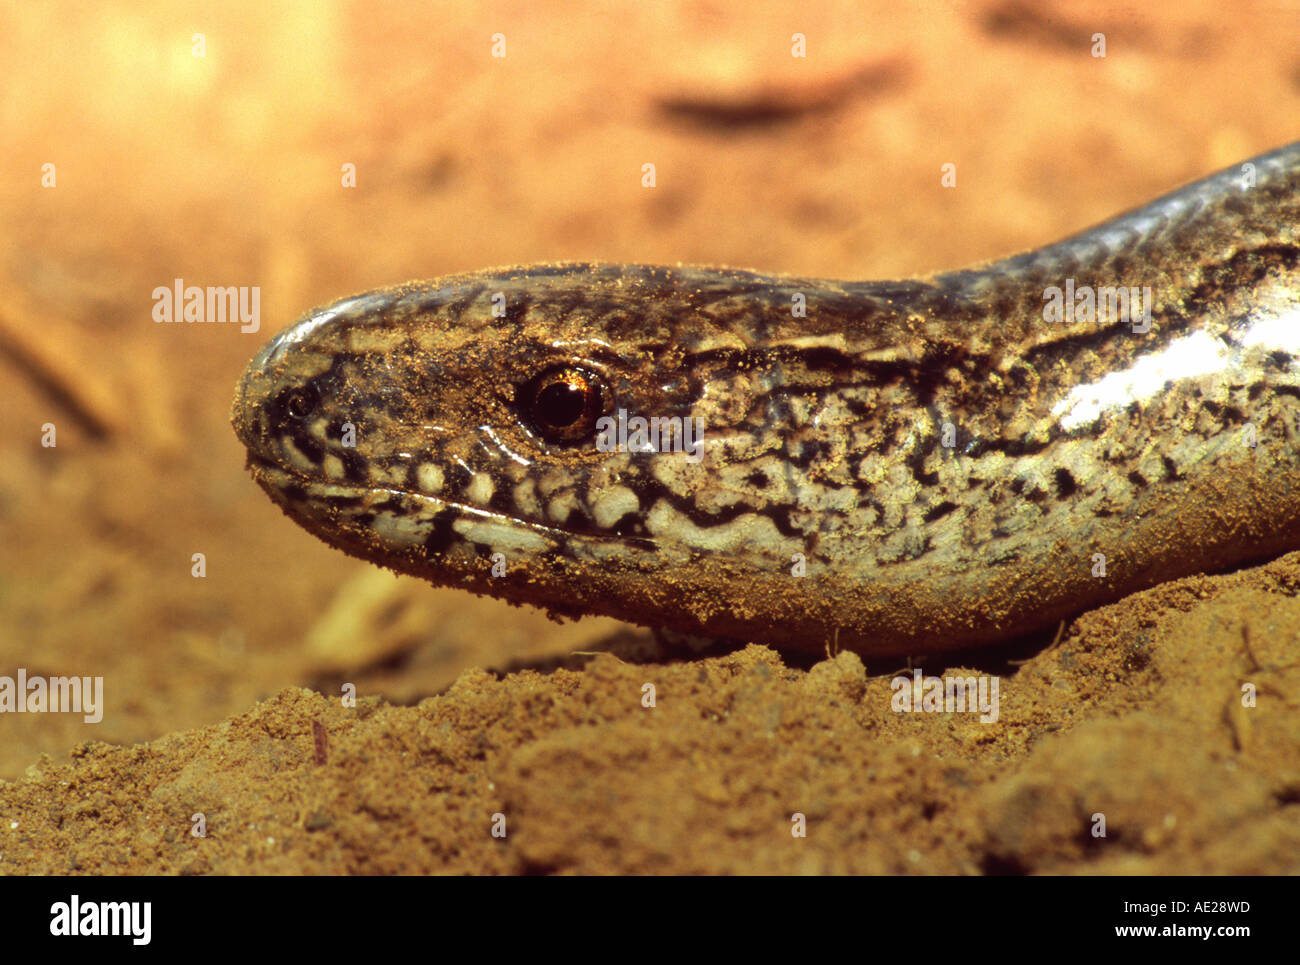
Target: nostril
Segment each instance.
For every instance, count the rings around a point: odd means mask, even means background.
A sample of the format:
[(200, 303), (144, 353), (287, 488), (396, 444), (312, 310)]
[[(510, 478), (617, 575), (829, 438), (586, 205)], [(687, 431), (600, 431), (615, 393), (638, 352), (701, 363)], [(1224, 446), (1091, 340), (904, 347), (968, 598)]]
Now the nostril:
[(285, 399), (285, 410), (293, 419), (304, 419), (315, 411), (319, 399), (318, 395), (312, 387), (308, 386), (292, 390)]

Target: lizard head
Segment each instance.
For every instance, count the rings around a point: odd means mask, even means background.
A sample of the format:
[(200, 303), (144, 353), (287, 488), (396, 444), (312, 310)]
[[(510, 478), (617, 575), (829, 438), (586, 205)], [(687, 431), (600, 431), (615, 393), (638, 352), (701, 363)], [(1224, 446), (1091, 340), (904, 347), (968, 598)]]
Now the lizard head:
[[(741, 514), (737, 507), (696, 506), (690, 495), (716, 474), (719, 451), (705, 430), (747, 415), (730, 394), (708, 390), (708, 350), (716, 327), (701, 315), (686, 333), (680, 327), (700, 293), (678, 283), (671, 270), (579, 265), (479, 273), (369, 293), (314, 310), (272, 338), (250, 362), (237, 389), (232, 418), (255, 480), (293, 520), (334, 546), (393, 569), (563, 610), (572, 597), (570, 567), (595, 563), (656, 569), (699, 552), (673, 536), (684, 513), (698, 532)], [(494, 560), (527, 578), (487, 584)]]

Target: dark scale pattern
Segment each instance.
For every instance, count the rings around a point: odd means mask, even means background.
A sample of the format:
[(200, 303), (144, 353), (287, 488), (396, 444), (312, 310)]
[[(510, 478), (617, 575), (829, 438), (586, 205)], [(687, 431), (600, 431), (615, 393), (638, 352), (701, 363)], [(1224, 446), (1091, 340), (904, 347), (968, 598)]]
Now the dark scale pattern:
[[(1258, 186), (1244, 191), (1235, 167), (1072, 238), (986, 266), (908, 282), (846, 282), (766, 276), (743, 271), (616, 265), (548, 265), (459, 276), (362, 295), (311, 314), (270, 342), (248, 367), (235, 404), (235, 422), (257, 479), (293, 518), (337, 547), (403, 571), (567, 613), (602, 612), (633, 620), (818, 650), (829, 641), (872, 651), (954, 647), (1025, 630), (1153, 581), (1300, 545), (1300, 365), (1300, 145), (1257, 158)], [(546, 439), (525, 387), (549, 368), (575, 365), (598, 386), (610, 417), (682, 418), (703, 429), (698, 461), (682, 451), (601, 451), (594, 432)], [(1077, 289), (1150, 288), (1151, 330), (1135, 332), (1132, 318), (1044, 322), (1044, 291), (1070, 281)], [(510, 578), (486, 576), (494, 552), (508, 557)], [(1091, 576), (1094, 553), (1110, 560), (1105, 580)], [(794, 294), (806, 297), (807, 317), (791, 314)], [(343, 425), (356, 426), (356, 446), (341, 444)], [(494, 314), (493, 294), (505, 295), (504, 317)]]

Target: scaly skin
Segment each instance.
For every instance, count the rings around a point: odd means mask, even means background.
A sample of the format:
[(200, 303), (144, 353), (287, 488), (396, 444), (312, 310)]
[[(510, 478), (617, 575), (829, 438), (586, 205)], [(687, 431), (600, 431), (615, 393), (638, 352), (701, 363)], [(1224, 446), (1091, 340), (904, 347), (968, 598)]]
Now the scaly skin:
[[(290, 517), (335, 547), (396, 570), (568, 615), (602, 613), (643, 624), (819, 652), (831, 644), (875, 654), (951, 650), (1020, 634), (1157, 582), (1300, 548), (1300, 142), (1251, 162), (1206, 179), (1069, 240), (976, 269), (888, 284), (771, 277), (741, 271), (613, 265), (536, 266), (455, 276), (361, 295), (313, 312), (275, 337), (248, 366), (235, 399), (234, 421), (255, 478)], [(548, 437), (532, 387), (553, 368), (581, 374), (601, 412), (702, 419), (702, 453), (600, 451), (590, 430), (565, 440)], [(1050, 323), (1043, 319), (1047, 287), (1150, 287), (1150, 331), (1135, 310)], [(806, 318), (791, 309), (802, 295)]]

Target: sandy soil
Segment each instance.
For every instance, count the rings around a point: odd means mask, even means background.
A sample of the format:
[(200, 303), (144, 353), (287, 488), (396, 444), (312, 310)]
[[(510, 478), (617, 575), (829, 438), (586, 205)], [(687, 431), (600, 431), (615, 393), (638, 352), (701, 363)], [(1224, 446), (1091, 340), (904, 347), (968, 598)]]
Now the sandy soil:
[[(842, 654), (796, 662), (760, 645), (710, 656), (666, 654), (646, 631), (599, 619), (559, 626), (539, 614), (393, 577), (332, 551), (286, 521), (248, 478), (227, 418), (236, 377), (263, 340), (313, 305), (381, 284), (497, 265), (559, 259), (707, 263), (822, 276), (892, 278), (975, 262), (1053, 240), (1210, 171), (1295, 139), (1300, 95), (1297, 14), (1266, 3), (1191, 2), (1167, 9), (987, 0), (963, 5), (838, 2), (792, 14), (777, 2), (592, 5), (577, 2), (438, 5), (254, 4), (6, 7), (0, 14), (0, 287), (0, 381), (8, 431), (0, 435), (0, 673), (102, 675), (107, 696), (101, 723), (61, 714), (0, 714), (0, 874), (509, 872), (1300, 873), (1300, 553), (1235, 573), (1173, 582), (1084, 615), (1053, 634), (918, 667), (999, 675), (1000, 719), (892, 712), (890, 678), (910, 668)], [(194, 285), (260, 285), (263, 327), (154, 324), (152, 290), (179, 277)], [(808, 35), (808, 58), (789, 56), (793, 32)], [(644, 162), (657, 164), (658, 188), (640, 187)], [(957, 188), (939, 187), (944, 163), (957, 164)], [(1106, 34), (1107, 57), (1090, 57), (1093, 33)], [(506, 58), (489, 56), (496, 32), (506, 35)], [(45, 423), (56, 425), (57, 448), (40, 445)], [(339, 186), (349, 162), (358, 186)]]

